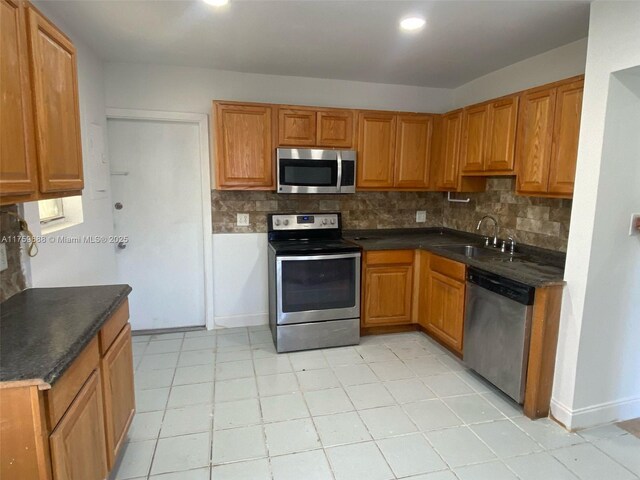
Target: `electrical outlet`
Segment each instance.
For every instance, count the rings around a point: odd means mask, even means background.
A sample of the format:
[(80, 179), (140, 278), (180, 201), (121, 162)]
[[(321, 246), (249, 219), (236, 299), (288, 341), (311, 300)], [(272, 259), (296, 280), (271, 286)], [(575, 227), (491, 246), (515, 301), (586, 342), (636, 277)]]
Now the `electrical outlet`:
[(8, 262), (6, 249), (6, 245), (2, 242), (0, 245), (0, 271), (5, 271), (8, 267)]
[(426, 222), (426, 211), (422, 210), (420, 211), (416, 211), (416, 222), (418, 223), (422, 223)]
[(629, 236), (640, 235), (640, 213), (635, 213), (637, 214), (632, 214), (631, 219), (630, 225)]
[(248, 213), (238, 213), (237, 216), (237, 226), (249, 226), (250, 224), (250, 217)]

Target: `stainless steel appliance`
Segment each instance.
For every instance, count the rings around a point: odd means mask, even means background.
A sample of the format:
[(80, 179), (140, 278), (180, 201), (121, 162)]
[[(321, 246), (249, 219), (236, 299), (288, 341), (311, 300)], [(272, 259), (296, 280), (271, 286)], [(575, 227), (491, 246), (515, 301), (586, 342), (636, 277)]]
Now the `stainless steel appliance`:
[(535, 288), (474, 268), (469, 268), (467, 274), (463, 358), (466, 364), (519, 403), (523, 403), (528, 359), (531, 321)]
[(359, 247), (342, 239), (341, 217), (339, 213), (323, 213), (319, 214), (268, 214), (269, 310), (269, 321), (277, 352), (283, 352), (328, 347), (350, 345), (359, 343), (360, 318), (360, 273), (361, 255)]
[(277, 148), (277, 193), (286, 193), (327, 194), (340, 193), (355, 193), (356, 151), (352, 150), (279, 148)]

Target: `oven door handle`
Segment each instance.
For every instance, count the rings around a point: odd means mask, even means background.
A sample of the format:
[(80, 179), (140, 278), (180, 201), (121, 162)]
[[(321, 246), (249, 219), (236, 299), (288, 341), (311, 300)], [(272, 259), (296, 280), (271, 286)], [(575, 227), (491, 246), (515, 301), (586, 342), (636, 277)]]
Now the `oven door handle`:
[(353, 252), (355, 253), (337, 254), (314, 255), (308, 256), (309, 255), (297, 256), (277, 256), (276, 259), (278, 262), (287, 261), (304, 261), (327, 260), (335, 259), (360, 258), (362, 253), (358, 252)]
[(337, 183), (336, 188), (338, 193), (340, 193), (341, 189), (342, 179), (342, 151), (338, 150), (336, 151), (337, 157)]

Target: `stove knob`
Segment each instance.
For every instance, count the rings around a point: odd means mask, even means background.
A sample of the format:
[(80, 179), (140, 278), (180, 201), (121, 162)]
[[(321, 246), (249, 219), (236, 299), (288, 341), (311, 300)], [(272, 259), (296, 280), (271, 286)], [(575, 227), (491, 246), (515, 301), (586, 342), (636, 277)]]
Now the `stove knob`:
[(280, 221), (279, 219), (275, 219), (274, 222), (275, 225), (278, 226), (280, 225)]
[(334, 225), (336, 222), (336, 220), (332, 218), (330, 221), (331, 225)]
[(289, 220), (288, 219), (284, 219), (286, 220), (283, 220), (283, 225), (287, 226), (289, 224)]
[(322, 225), (327, 225), (327, 220), (328, 219), (324, 218), (322, 220)]

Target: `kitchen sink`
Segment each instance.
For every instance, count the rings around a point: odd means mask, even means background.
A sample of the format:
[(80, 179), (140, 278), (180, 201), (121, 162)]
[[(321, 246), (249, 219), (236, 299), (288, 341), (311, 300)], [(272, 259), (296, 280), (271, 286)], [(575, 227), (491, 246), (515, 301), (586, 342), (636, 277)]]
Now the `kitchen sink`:
[(469, 258), (486, 259), (508, 259), (518, 255), (519, 254), (511, 254), (507, 252), (502, 252), (497, 248), (473, 245), (453, 245), (451, 246), (446, 246), (440, 247), (444, 250), (453, 253), (463, 255)]

